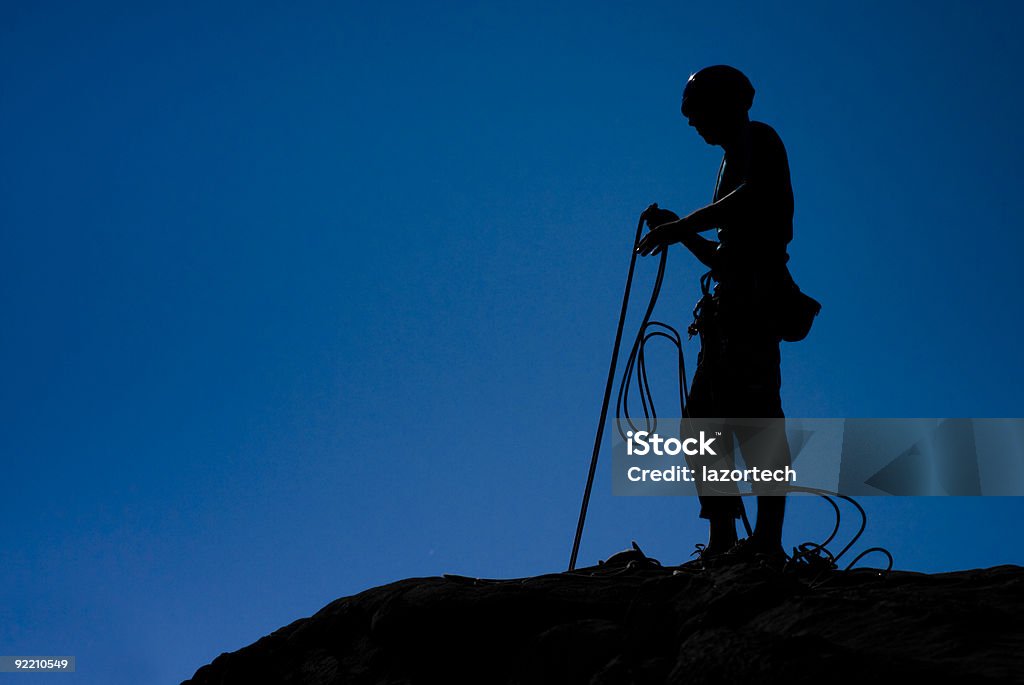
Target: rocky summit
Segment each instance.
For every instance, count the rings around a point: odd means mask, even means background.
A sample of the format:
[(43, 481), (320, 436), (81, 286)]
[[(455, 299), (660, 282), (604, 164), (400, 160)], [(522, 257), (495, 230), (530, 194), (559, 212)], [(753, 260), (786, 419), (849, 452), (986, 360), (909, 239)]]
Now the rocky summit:
[(778, 571), (752, 562), (703, 571), (604, 565), (567, 573), (503, 580), (450, 576), (407, 579), (336, 600), (311, 617), (300, 619), (237, 651), (221, 655), (185, 682), (192, 685), (419, 683), (883, 683), (911, 677), (941, 682), (986, 683), (1024, 682), (1024, 568), (1012, 566), (937, 574), (862, 569), (809, 574)]

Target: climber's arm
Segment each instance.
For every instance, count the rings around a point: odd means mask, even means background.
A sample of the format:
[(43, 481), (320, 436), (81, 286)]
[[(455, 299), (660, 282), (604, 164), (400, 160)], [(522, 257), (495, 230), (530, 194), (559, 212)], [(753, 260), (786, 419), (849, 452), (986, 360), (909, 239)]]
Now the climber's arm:
[(699, 260), (710, 268), (714, 268), (712, 262), (718, 243), (700, 236), (699, 233), (728, 224), (732, 216), (738, 213), (738, 207), (745, 199), (744, 185), (740, 187), (716, 202), (695, 211), (683, 218), (662, 224), (652, 229), (639, 243), (637, 250), (643, 256), (660, 252), (660, 248), (679, 242), (683, 243)]

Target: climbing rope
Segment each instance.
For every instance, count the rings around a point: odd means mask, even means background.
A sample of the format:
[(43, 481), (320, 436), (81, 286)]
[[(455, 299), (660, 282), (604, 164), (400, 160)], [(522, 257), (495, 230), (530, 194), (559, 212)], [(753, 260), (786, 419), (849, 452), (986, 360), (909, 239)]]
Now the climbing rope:
[[(629, 413), (629, 389), (635, 377), (642, 410), (644, 431), (656, 432), (657, 414), (646, 366), (645, 345), (654, 338), (666, 338), (677, 350), (680, 415), (685, 417), (689, 399), (682, 339), (678, 330), (667, 323), (651, 320), (661, 290), (667, 265), (668, 247), (661, 250), (657, 274), (647, 306), (621, 377), (616, 404), (616, 427), (623, 440), (627, 439), (623, 421), (635, 432), (640, 429)], [(821, 489), (799, 486), (789, 486), (789, 490), (817, 495), (830, 504), (835, 516), (835, 523), (829, 536), (821, 542), (806, 541), (793, 548), (793, 554), (788, 557), (784, 570), (818, 572), (811, 586), (821, 585), (817, 578), (839, 568), (839, 561), (858, 541), (866, 529), (867, 515), (862, 506), (852, 497)], [(582, 503), (568, 569), (571, 574), (575, 569), (608, 411), (636, 263), (637, 251), (646, 217), (646, 211), (640, 215), (634, 240), (615, 339)], [(828, 549), (840, 531), (843, 514), (834, 497), (852, 504), (860, 514), (861, 522), (856, 533), (837, 555)], [(889, 563), (883, 573), (891, 571), (894, 561), (891, 553), (885, 548), (876, 546), (866, 549), (856, 556), (843, 570), (849, 571), (864, 557), (873, 553), (883, 554)], [(741, 517), (748, 536), (753, 533), (745, 509), (741, 507)], [(748, 492), (741, 496), (754, 496)]]

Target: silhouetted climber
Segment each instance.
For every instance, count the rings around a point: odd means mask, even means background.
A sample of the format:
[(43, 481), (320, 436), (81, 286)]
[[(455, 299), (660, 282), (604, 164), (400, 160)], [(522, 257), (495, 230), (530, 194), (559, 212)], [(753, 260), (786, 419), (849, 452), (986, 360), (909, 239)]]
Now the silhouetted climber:
[[(735, 68), (722, 65), (703, 68), (689, 78), (684, 91), (681, 112), (708, 144), (722, 147), (724, 152), (712, 203), (683, 217), (652, 204), (645, 216), (650, 230), (636, 248), (645, 257), (679, 241), (711, 270), (701, 279), (703, 296), (697, 307), (691, 332), (700, 334), (701, 348), (686, 411), (690, 418), (784, 418), (781, 402), (780, 339), (778, 320), (787, 295), (795, 286), (788, 270), (787, 244), (792, 240), (794, 203), (786, 150), (776, 131), (766, 124), (748, 119), (755, 92), (747, 77)], [(746, 558), (762, 554), (775, 561), (786, 559), (781, 543), (785, 496), (759, 496), (755, 529), (749, 538), (737, 541), (736, 525), (741, 509), (739, 496), (701, 496), (701, 517), (711, 522), (707, 546), (698, 546), (701, 563), (717, 558)], [(790, 454), (782, 422), (775, 422), (767, 439), (772, 464), (790, 464)], [(744, 445), (751, 443), (751, 429), (732, 428), (748, 466), (753, 462)], [(717, 242), (698, 235), (717, 228)]]

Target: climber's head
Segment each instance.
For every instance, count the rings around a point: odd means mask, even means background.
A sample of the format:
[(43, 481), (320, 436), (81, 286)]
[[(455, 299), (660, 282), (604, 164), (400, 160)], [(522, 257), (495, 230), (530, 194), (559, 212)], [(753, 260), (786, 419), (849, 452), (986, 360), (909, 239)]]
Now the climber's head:
[(684, 90), (681, 108), (682, 113), (709, 145), (720, 145), (729, 140), (748, 120), (748, 112), (752, 104), (755, 91), (747, 77), (737, 69), (723, 64), (704, 68), (690, 76)]

